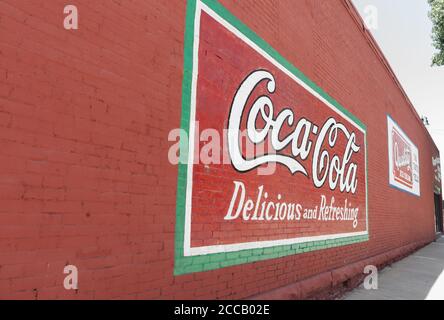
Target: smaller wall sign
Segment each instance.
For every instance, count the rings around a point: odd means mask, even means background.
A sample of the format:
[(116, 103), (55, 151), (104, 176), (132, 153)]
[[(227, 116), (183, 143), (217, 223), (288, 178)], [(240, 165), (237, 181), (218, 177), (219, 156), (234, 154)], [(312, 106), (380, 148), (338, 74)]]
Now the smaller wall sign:
[(438, 156), (432, 158), (432, 161), (434, 173), (434, 192), (437, 194), (441, 194), (441, 170), (440, 157)]
[(419, 154), (418, 149), (403, 131), (390, 116), (387, 117), (388, 125), (388, 140), (389, 162), (389, 182), (391, 186), (418, 196), (420, 196), (420, 184), (419, 161)]

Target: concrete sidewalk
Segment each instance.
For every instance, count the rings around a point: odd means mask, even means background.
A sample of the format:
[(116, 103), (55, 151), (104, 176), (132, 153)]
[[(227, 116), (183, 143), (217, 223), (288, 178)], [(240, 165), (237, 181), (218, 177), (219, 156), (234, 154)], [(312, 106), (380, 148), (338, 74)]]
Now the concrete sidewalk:
[(343, 300), (421, 300), (425, 299), (436, 300), (444, 300), (444, 237), (441, 237), (435, 242), (421, 249), (410, 256), (380, 271), (378, 275), (378, 290), (366, 290), (362, 285), (358, 288), (344, 295)]

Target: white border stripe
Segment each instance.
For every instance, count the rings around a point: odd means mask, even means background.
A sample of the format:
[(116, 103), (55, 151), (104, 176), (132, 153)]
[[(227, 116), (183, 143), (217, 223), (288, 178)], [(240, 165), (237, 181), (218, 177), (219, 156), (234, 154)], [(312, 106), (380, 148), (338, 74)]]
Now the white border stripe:
[(367, 230), (362, 232), (346, 233), (336, 234), (305, 237), (286, 239), (264, 241), (254, 242), (249, 242), (236, 244), (222, 245), (218, 245), (201, 247), (191, 248), (191, 255), (198, 255), (209, 254), (217, 252), (231, 252), (243, 250), (273, 247), (279, 245), (289, 245), (303, 243), (307, 242), (327, 240), (343, 238), (354, 236), (363, 236), (368, 234)]
[(191, 94), (190, 116), (189, 129), (189, 139), (187, 181), (185, 210), (186, 210), (185, 218), (184, 237), (184, 256), (191, 255), (190, 248), (191, 250), (191, 222), (192, 200), (192, 190), (193, 172), (194, 154), (195, 132), (195, 121), (196, 103), (197, 89), (198, 67), (198, 58), (200, 22), (201, 12), (200, 1), (196, 1), (196, 7), (194, 31), (193, 66)]

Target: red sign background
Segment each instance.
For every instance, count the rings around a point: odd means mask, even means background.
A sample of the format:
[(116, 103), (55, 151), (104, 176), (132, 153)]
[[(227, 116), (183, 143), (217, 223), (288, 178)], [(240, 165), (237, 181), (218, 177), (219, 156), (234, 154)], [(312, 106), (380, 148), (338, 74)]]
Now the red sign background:
[[(366, 189), (365, 136), (356, 126), (314, 96), (277, 67), (206, 13), (202, 11), (200, 30), (196, 108), (196, 119), (199, 123), (200, 131), (210, 128), (216, 129), (222, 137), (227, 127), (231, 104), (240, 84), (254, 70), (263, 69), (272, 73), (276, 81), (276, 91), (271, 95), (267, 92), (265, 83), (259, 85), (249, 99), (246, 112), (260, 95), (268, 95), (272, 97), (276, 115), (284, 108), (291, 108), (295, 115), (295, 123), (301, 118), (306, 118), (320, 127), (331, 117), (344, 124), (349, 131), (356, 133), (356, 143), (361, 150), (353, 155), (351, 162), (358, 164), (356, 193), (341, 193), (338, 188), (331, 191), (327, 183), (320, 190), (314, 186), (312, 178), (312, 151), (306, 161), (300, 161), (307, 170), (308, 177), (300, 173), (292, 174), (285, 166), (277, 164), (275, 174), (264, 176), (258, 175), (257, 169), (244, 173), (237, 172), (231, 164), (211, 164), (206, 166), (200, 163), (194, 165), (192, 181), (191, 248), (206, 246), (222, 245), (273, 240), (280, 240), (367, 231), (366, 214)], [(256, 202), (260, 185), (268, 195), (268, 199), (277, 202), (279, 194), (282, 202), (300, 204), (304, 210), (318, 208), (318, 216), (322, 194), (326, 197), (327, 205), (330, 205), (331, 197), (335, 198), (334, 206), (344, 206), (346, 200), (349, 206), (360, 208), (355, 228), (351, 221), (325, 221), (316, 219), (257, 221), (246, 221), (241, 218), (228, 221), (224, 220), (234, 191), (234, 180), (245, 184), (246, 196)], [(343, 136), (339, 136), (334, 149), (324, 145), (330, 154), (343, 154), (348, 140)], [(285, 126), (281, 133), (284, 137), (294, 131), (294, 127)], [(243, 117), (240, 129), (245, 129), (247, 117)], [(290, 148), (286, 148), (283, 152), (291, 156)], [(310, 137), (315, 144), (316, 136), (311, 133)], [(206, 142), (200, 142), (199, 149), (203, 148)], [(229, 158), (228, 154), (223, 155)]]
[[(407, 141), (405, 141), (403, 137), (397, 132), (394, 127), (392, 132), (393, 138), (393, 163), (394, 179), (399, 182), (411, 188), (413, 185), (412, 158), (412, 151)], [(407, 163), (403, 165), (399, 166), (396, 165), (396, 161), (400, 156), (408, 154), (410, 159), (407, 165)]]

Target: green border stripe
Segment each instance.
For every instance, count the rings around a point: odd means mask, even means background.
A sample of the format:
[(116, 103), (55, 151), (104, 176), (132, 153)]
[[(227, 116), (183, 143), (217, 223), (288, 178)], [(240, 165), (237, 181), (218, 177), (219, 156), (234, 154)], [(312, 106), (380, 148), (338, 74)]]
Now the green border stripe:
[(187, 0), (185, 29), (184, 50), (184, 64), (182, 90), (182, 100), (181, 133), (186, 133), (185, 136), (181, 134), (180, 139), (180, 160), (178, 166), (178, 177), (176, 203), (176, 220), (175, 243), (175, 261), (179, 261), (184, 257), (183, 246), (184, 237), (185, 215), (187, 177), (188, 142), (186, 136), (189, 136), (190, 114), (191, 88), (192, 79), (193, 63), (194, 31), (194, 26), (196, 10), (196, 0)]

